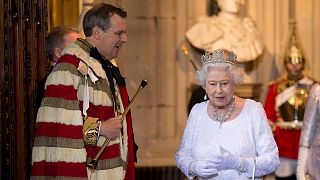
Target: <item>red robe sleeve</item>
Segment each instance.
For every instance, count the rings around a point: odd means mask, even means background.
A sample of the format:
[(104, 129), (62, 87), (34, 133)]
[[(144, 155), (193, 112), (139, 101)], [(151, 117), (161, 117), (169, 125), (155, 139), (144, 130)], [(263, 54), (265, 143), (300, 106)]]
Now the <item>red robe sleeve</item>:
[[(129, 111), (126, 116), (127, 124), (128, 142), (128, 163), (126, 173), (125, 180), (133, 180), (135, 179), (134, 160), (134, 146), (133, 131), (132, 122), (131, 111)], [(126, 89), (125, 86), (119, 86), (120, 93), (123, 104), (125, 108), (128, 107), (129, 103), (130, 103), (129, 100), (128, 94)]]

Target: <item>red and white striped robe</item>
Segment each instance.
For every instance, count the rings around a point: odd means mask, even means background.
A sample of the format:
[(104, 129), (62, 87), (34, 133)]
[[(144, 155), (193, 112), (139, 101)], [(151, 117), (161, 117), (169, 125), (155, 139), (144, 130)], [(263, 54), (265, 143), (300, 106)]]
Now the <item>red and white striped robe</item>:
[[(134, 179), (134, 163), (132, 130), (131, 113), (126, 114), (126, 118), (123, 122), (123, 137), (111, 141), (101, 156), (96, 171), (92, 172), (86, 168), (86, 162), (90, 162), (98, 152), (105, 139), (104, 137), (100, 136), (98, 142), (98, 147), (85, 147), (84, 144), (82, 131), (84, 111), (88, 116), (98, 118), (102, 121), (115, 116), (111, 93), (108, 81), (105, 73), (100, 63), (81, 48), (74, 43), (64, 49), (63, 54), (58, 63), (48, 77), (45, 87), (45, 93), (39, 110), (37, 116), (37, 122), (35, 142), (32, 153), (32, 179), (108, 179), (112, 180), (123, 179)], [(121, 103), (121, 107), (122, 111), (129, 103), (128, 95), (125, 86), (116, 86), (116, 93)], [(88, 101), (89, 109), (83, 109), (83, 105), (87, 102), (84, 95), (87, 91), (89, 94)]]

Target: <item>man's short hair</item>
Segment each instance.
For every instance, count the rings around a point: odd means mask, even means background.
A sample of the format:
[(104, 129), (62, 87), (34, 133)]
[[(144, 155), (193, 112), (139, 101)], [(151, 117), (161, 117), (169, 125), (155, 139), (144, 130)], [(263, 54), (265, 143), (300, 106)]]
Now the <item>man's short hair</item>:
[(112, 5), (104, 3), (99, 3), (89, 10), (85, 15), (83, 21), (83, 28), (85, 36), (87, 37), (92, 35), (92, 28), (96, 26), (102, 28), (104, 32), (105, 31), (109, 29), (110, 25), (110, 19), (112, 15), (116, 14), (123, 18), (127, 18), (127, 12), (122, 9), (123, 8), (118, 8)]

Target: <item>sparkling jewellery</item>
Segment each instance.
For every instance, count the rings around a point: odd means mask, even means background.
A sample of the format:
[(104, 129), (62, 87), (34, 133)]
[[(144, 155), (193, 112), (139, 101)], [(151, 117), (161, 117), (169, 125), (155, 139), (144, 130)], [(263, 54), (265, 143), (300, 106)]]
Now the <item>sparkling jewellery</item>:
[(203, 65), (210, 63), (214, 64), (219, 63), (223, 63), (236, 64), (237, 62), (237, 56), (231, 51), (228, 53), (225, 51), (221, 49), (210, 52), (205, 52), (205, 53), (201, 58)]
[(214, 120), (220, 122), (220, 128), (222, 124), (222, 123), (226, 121), (230, 118), (231, 115), (234, 110), (234, 98), (235, 100), (234, 96), (231, 101), (230, 105), (226, 114), (222, 113), (218, 113), (218, 109), (214, 108), (213, 111), (213, 116)]

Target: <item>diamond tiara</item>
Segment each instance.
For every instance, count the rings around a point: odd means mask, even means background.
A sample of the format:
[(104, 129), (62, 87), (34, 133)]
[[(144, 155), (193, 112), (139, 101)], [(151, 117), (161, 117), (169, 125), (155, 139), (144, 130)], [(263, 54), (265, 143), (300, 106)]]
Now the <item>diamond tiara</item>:
[(220, 63), (227, 63), (232, 64), (232, 65), (237, 63), (237, 57), (235, 53), (231, 51), (225, 51), (221, 49), (211, 52), (205, 52), (205, 53), (201, 58), (203, 65), (211, 63), (213, 64)]

